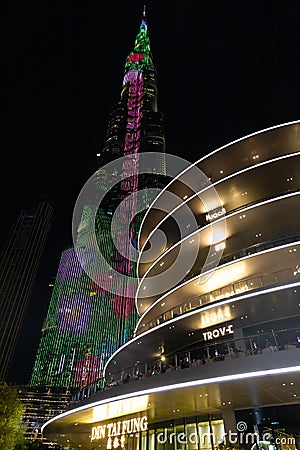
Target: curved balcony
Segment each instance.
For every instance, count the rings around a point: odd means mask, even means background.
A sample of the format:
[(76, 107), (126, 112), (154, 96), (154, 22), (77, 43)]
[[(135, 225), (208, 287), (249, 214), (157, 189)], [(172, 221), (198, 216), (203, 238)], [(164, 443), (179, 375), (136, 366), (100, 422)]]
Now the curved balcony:
[[(178, 175), (177, 179), (172, 180), (169, 184), (153, 203), (144, 218), (140, 232), (139, 242), (141, 249), (147, 238), (158, 225), (161, 222), (165, 219), (166, 213), (155, 207), (160, 201), (164, 191), (168, 191), (172, 192), (182, 200), (179, 204), (189, 200), (190, 195), (195, 195), (195, 189), (198, 185), (196, 180), (193, 180), (194, 184), (193, 189), (189, 188), (190, 182), (194, 172), (197, 167), (208, 177), (211, 182), (218, 186), (217, 190), (222, 189), (222, 183), (226, 180), (230, 182), (238, 173), (244, 173), (246, 180), (252, 168), (263, 167), (265, 163), (271, 161), (282, 160), (286, 157), (300, 152), (299, 126), (299, 122), (293, 122), (258, 132), (226, 145), (205, 156), (192, 165), (185, 171)], [(228, 201), (232, 197), (233, 202), (237, 200), (239, 192), (241, 196), (246, 192), (250, 197), (252, 194), (252, 190), (256, 191), (256, 186), (260, 186), (263, 179), (256, 177), (254, 186), (252, 178), (246, 185), (241, 177), (241, 190), (238, 185), (232, 185), (233, 191), (228, 190), (224, 192)], [(282, 186), (282, 192), (291, 188), (297, 174), (296, 167), (288, 169), (286, 182)], [(277, 182), (274, 187), (274, 179), (278, 180), (281, 185), (281, 176), (284, 172), (281, 171), (273, 173), (274, 177), (270, 179), (269, 187), (277, 190)], [(194, 209), (192, 203), (190, 207), (196, 214), (199, 207), (199, 200)], [(203, 188), (199, 183), (199, 191)], [(248, 189), (251, 185), (251, 189), (248, 194)], [(228, 196), (232, 192), (233, 196)]]
[[(239, 209), (214, 222), (178, 240), (153, 262), (149, 264), (147, 269), (140, 281), (137, 293), (137, 297), (143, 298), (143, 302), (136, 302), (139, 313), (141, 316), (157, 298), (156, 292), (161, 282), (161, 293), (176, 286), (176, 282), (172, 286), (168, 285), (172, 277), (177, 280), (177, 285), (193, 277), (227, 261), (241, 250), (251, 247), (262, 247), (269, 244), (273, 241), (275, 246), (280, 240), (287, 239), (297, 235), (299, 228), (299, 217), (295, 213), (299, 203), (299, 190), (274, 198)], [(165, 273), (169, 279), (165, 280), (161, 275)], [(178, 266), (183, 260), (184, 264), (180, 267)]]
[(257, 325), (259, 330), (265, 329), (266, 325), (280, 328), (279, 323), (283, 324), (283, 318), (289, 321), (297, 319), (300, 324), (299, 293), (300, 279), (295, 276), (293, 284), (283, 282), (278, 284), (247, 291), (231, 297), (220, 299), (189, 311), (179, 316), (162, 323), (136, 336), (130, 341), (117, 350), (108, 361), (105, 368), (105, 374), (119, 372), (129, 366), (134, 366), (137, 361), (149, 361), (159, 358), (165, 354), (171, 354), (190, 346), (205, 343), (205, 332), (224, 327), (233, 326), (234, 338), (243, 338), (253, 326)]
[(107, 398), (128, 392), (135, 392), (146, 389), (178, 383), (182, 381), (187, 381), (215, 378), (217, 370), (218, 376), (227, 376), (241, 374), (245, 372), (252, 372), (281, 367), (291, 367), (300, 361), (300, 325), (297, 327), (274, 330), (247, 336), (247, 338), (235, 339), (224, 338), (219, 343), (206, 343), (196, 346), (191, 346), (179, 351), (146, 361), (139, 361), (132, 366), (126, 367), (120, 371), (112, 373), (108, 372), (106, 376), (78, 390), (72, 397), (72, 404), (83, 403), (92, 396), (95, 402), (97, 398)]
[[(196, 414), (222, 414), (227, 408), (244, 409), (249, 406), (249, 398), (253, 399), (253, 392), (255, 392), (255, 399), (252, 406), (287, 404), (299, 404), (299, 397), (295, 392), (295, 380), (299, 373), (300, 368), (295, 361), (299, 360), (300, 348), (275, 352), (262, 353), (251, 357), (239, 358), (216, 363), (194, 366), (181, 370), (175, 370), (127, 383), (102, 391), (96, 391), (90, 398), (86, 389), (84, 399), (78, 402), (74, 402), (66, 412), (49, 420), (46, 425), (47, 438), (53, 441), (64, 442), (66, 446), (79, 444), (83, 447), (90, 448), (90, 439), (92, 426), (102, 421), (104, 413), (109, 420), (122, 420), (124, 416), (119, 419), (116, 407), (126, 404), (142, 405), (142, 411), (150, 420), (152, 424), (167, 420), (171, 421), (184, 417), (190, 417)], [(107, 411), (112, 411), (112, 416), (107, 416)]]
[[(174, 288), (155, 299), (140, 318), (137, 324), (135, 332), (136, 335), (159, 324), (156, 319), (161, 318), (160, 322), (174, 318), (175, 314), (180, 315), (190, 310), (219, 299), (231, 297), (240, 293), (279, 283), (293, 283), (299, 274), (296, 269), (299, 263), (299, 234), (288, 238), (262, 244), (258, 244), (228, 255), (222, 261), (222, 265), (213, 270), (211, 277), (206, 280), (207, 272), (204, 276), (193, 274)], [(276, 261), (276, 270), (272, 272), (271, 268), (275, 268), (274, 261)], [(141, 299), (140, 307), (145, 300)]]
[[(298, 196), (281, 202), (287, 206), (287, 215), (280, 220), (276, 220), (281, 206), (277, 201), (265, 206), (261, 211), (262, 217), (267, 217), (273, 225), (269, 228), (268, 221), (262, 223), (257, 209), (247, 212), (247, 217), (242, 219), (238, 215), (227, 220), (228, 228), (232, 234), (226, 241), (226, 246), (222, 253), (212, 246), (193, 250), (192, 246), (198, 244), (196, 239), (194, 244), (188, 237), (183, 244), (179, 244), (166, 256), (162, 259), (158, 260), (146, 277), (141, 280), (137, 292), (137, 305), (141, 316), (148, 313), (153, 306), (166, 297), (172, 298), (172, 306), (176, 302), (175, 297), (188, 291), (190, 298), (199, 293), (206, 294), (217, 287), (205, 282), (205, 279), (216, 278), (218, 273), (221, 274), (230, 263), (231, 271), (231, 281), (238, 281), (250, 276), (258, 275), (258, 267), (260, 266), (261, 273), (269, 273), (295, 266), (300, 263), (298, 255), (289, 255), (288, 259), (284, 258), (280, 261), (273, 258), (271, 253), (278, 250), (279, 254), (284, 245), (298, 245), (299, 239), (297, 232), (300, 225), (298, 217), (291, 222), (288, 205), (293, 205), (297, 207)], [(188, 272), (183, 272), (182, 267), (176, 260), (179, 246), (182, 255), (186, 255), (185, 260), (188, 264), (190, 260), (190, 252), (197, 252), (197, 258)], [(202, 233), (199, 239), (203, 242), (209, 236)], [(181, 272), (181, 277), (171, 274), (169, 268), (174, 272)], [(228, 280), (224, 280), (224, 286), (228, 284)], [(217, 288), (222, 288), (221, 280)], [(198, 285), (193, 284), (198, 281)]]

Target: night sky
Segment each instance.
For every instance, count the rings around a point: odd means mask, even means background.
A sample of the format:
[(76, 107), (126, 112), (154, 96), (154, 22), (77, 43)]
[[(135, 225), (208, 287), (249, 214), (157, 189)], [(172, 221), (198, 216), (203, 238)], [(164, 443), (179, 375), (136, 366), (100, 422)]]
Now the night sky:
[(121, 1), (96, 0), (76, 2), (70, 0), (30, 2), (26, 1), (0, 0), (1, 66), (1, 168), (2, 216), (0, 232), (0, 243), (4, 240), (12, 223), (17, 217), (27, 199), (46, 195), (53, 199), (55, 210), (54, 222), (17, 349), (17, 357), (10, 380), (19, 384), (27, 383), (51, 294), (48, 284), (56, 274), (62, 250), (71, 244), (71, 222), (74, 205), (81, 188), (90, 175), (98, 153), (102, 147), (111, 104), (117, 99), (120, 93), (126, 57), (132, 49), (140, 25), (144, 3), (146, 3), (146, 13), (154, 62), (158, 72), (159, 108), (164, 114), (167, 152), (181, 156), (193, 162), (219, 147), (262, 129), (299, 119), (300, 41), (300, 3), (296, 0), (224, 0), (203, 2), (189, 1)]

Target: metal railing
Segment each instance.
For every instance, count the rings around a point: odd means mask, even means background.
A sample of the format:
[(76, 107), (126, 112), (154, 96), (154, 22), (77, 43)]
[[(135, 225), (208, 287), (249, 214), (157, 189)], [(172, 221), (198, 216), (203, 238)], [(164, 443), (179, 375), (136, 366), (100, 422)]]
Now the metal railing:
[(237, 295), (253, 290), (294, 279), (295, 268), (289, 268), (283, 270), (252, 277), (240, 280), (208, 293), (192, 297), (187, 301), (156, 316), (148, 322), (142, 324), (136, 332), (136, 336), (167, 321), (171, 320), (192, 310), (200, 308), (205, 305), (212, 302)]

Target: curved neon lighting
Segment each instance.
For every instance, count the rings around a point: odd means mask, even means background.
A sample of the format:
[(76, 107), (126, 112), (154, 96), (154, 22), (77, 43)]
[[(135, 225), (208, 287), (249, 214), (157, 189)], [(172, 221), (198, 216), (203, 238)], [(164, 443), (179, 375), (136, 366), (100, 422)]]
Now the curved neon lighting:
[[(111, 360), (115, 359), (118, 354), (132, 343), (137, 340), (141, 340), (144, 336), (153, 332), (165, 326), (167, 323), (163, 323), (140, 334), (136, 336), (126, 343), (113, 353), (107, 361), (104, 367), (103, 371), (103, 375), (105, 378), (106, 374), (107, 367)], [(235, 302), (241, 301), (250, 297), (257, 296), (257, 290), (249, 292), (245, 294), (240, 295), (237, 297), (228, 298), (224, 300), (217, 303), (218, 306), (221, 306)], [(265, 294), (282, 290), (291, 289), (300, 286), (300, 281), (286, 285), (281, 286), (277, 286), (259, 291), (259, 295), (265, 295)], [(182, 315), (172, 319), (167, 322), (168, 325), (180, 320), (184, 317), (185, 318), (199, 313), (199, 309), (195, 309)], [(214, 302), (210, 304), (202, 307), (200, 311), (205, 311), (215, 307), (217, 302)]]
[[(199, 276), (196, 276), (182, 283), (158, 298), (153, 304), (149, 306), (145, 312), (142, 315), (138, 321), (135, 329), (134, 334), (136, 333), (141, 322), (151, 309), (172, 293), (180, 289), (184, 286), (200, 278)], [(287, 248), (291, 246), (300, 245), (300, 240), (290, 243), (264, 250), (260, 252), (254, 253), (250, 255), (247, 255), (239, 259), (238, 261), (248, 260), (248, 259), (267, 253), (280, 250)], [(234, 260), (227, 263), (220, 267), (223, 268), (229, 266), (238, 260)], [(144, 333), (140, 333), (139, 336), (140, 336)], [(186, 316), (187, 312), (183, 315)], [(167, 321), (169, 323), (171, 319)], [(212, 271), (214, 270), (216, 269), (212, 269)], [(165, 322), (164, 325), (167, 323)]]

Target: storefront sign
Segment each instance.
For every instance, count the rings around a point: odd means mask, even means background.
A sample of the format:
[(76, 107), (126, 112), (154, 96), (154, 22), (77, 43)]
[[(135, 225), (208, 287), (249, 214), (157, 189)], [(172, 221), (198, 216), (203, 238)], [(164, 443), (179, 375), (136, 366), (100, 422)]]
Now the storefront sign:
[(134, 414), (144, 411), (148, 408), (149, 399), (149, 395), (143, 395), (107, 403), (106, 404), (98, 405), (93, 408), (93, 422), (97, 422), (106, 421), (113, 418), (118, 417), (123, 415)]
[(114, 449), (120, 447), (124, 447), (125, 443), (125, 435), (133, 433), (137, 433), (141, 431), (146, 431), (148, 428), (148, 420), (147, 416), (143, 416), (121, 421), (112, 422), (108, 424), (95, 426), (92, 427), (91, 436), (91, 441), (102, 439), (107, 439), (107, 443), (106, 448), (109, 450)]
[(203, 336), (205, 341), (206, 341), (219, 338), (220, 336), (224, 336), (228, 334), (233, 334), (234, 332), (232, 328), (233, 328), (233, 325), (227, 325), (229, 326), (225, 326), (213, 329), (212, 331), (203, 332)]

